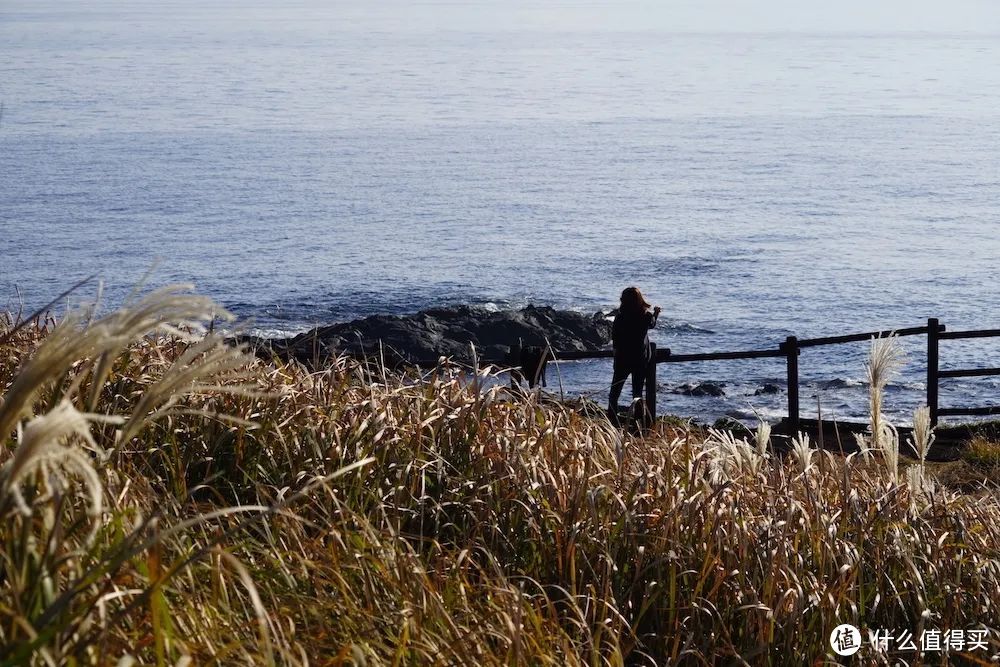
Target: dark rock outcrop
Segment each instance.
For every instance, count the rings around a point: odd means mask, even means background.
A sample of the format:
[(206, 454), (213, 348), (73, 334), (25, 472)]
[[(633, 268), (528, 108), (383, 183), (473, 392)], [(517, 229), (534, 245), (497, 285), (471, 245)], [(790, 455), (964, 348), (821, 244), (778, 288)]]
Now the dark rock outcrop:
[(602, 312), (591, 316), (547, 307), (528, 306), (519, 310), (493, 311), (471, 305), (430, 309), (406, 316), (377, 315), (354, 321), (320, 327), (291, 338), (277, 339), (241, 338), (262, 351), (305, 361), (321, 360), (335, 354), (347, 354), (358, 358), (383, 356), (388, 365), (435, 363), (442, 355), (464, 362), (471, 361), (470, 343), (474, 345), (481, 361), (499, 363), (507, 359), (511, 346), (522, 345), (545, 346), (547, 340), (554, 350), (599, 350), (610, 341), (611, 324)]
[(696, 384), (686, 384), (676, 388), (673, 392), (687, 396), (700, 397), (722, 397), (726, 395), (722, 383), (703, 382)]
[(761, 388), (757, 389), (754, 393), (755, 396), (766, 395), (770, 395), (777, 394), (781, 392), (781, 388), (777, 385), (772, 383), (765, 383)]

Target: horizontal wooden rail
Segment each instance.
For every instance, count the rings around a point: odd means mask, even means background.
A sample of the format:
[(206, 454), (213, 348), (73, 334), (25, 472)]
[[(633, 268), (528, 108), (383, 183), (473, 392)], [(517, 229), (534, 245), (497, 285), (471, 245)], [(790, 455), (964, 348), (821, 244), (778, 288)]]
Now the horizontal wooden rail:
[(1000, 329), (991, 329), (987, 330), (958, 331), (943, 333), (939, 335), (939, 339), (966, 339), (975, 338), (996, 337), (1000, 337)]
[[(1000, 407), (939, 408), (939, 380), (945, 378), (1000, 376), (1000, 368), (951, 369), (942, 371), (939, 367), (939, 340), (1000, 337), (1000, 329), (991, 329), (948, 332), (937, 318), (929, 318), (926, 326), (891, 329), (844, 335), (801, 339), (790, 336), (773, 349), (677, 354), (672, 354), (671, 350), (652, 347), (653, 353), (647, 376), (646, 403), (654, 416), (656, 408), (656, 365), (660, 363), (673, 363), (772, 358), (786, 358), (788, 414), (786, 422), (789, 433), (795, 433), (800, 425), (799, 382), (799, 356), (802, 349), (814, 347), (867, 341), (892, 335), (898, 337), (927, 335), (927, 404), (930, 408), (932, 424), (936, 424), (939, 416), (959, 416), (1000, 415)], [(609, 359), (615, 357), (612, 349), (586, 351), (570, 350), (553, 352), (553, 358), (562, 361), (593, 359)]]
[(590, 359), (609, 358), (613, 358), (614, 354), (614, 350), (589, 350), (585, 351), (573, 350), (568, 350), (564, 351), (554, 351), (553, 356), (554, 360), (561, 361), (568, 361)]
[(944, 416), (983, 416), (1000, 414), (1000, 406), (993, 406), (989, 407), (963, 408), (940, 408), (937, 415)]
[(977, 369), (961, 369), (945, 370), (939, 371), (938, 376), (942, 378), (975, 377), (992, 376), (1000, 375), (1000, 368), (981, 368)]
[(666, 354), (659, 355), (657, 359), (657, 363), (668, 363), (725, 360), (752, 359), (762, 358), (781, 357), (786, 356), (784, 351), (778, 350), (762, 350), (706, 353), (686, 354), (670, 354), (669, 349)]
[[(658, 349), (655, 355), (655, 362), (661, 363), (695, 362), (700, 361), (729, 360), (767, 358), (783, 357), (787, 354), (780, 350), (759, 350), (686, 354), (672, 354), (671, 349)], [(567, 361), (608, 358), (614, 358), (614, 350), (596, 350), (594, 351), (554, 351), (553, 358), (558, 361)]]
[[(855, 334), (798, 340), (797, 344), (799, 348), (821, 346), (854, 342), (860, 342), (867, 341), (873, 338), (887, 337), (890, 335), (901, 336), (926, 335), (929, 329), (926, 325), (921, 327), (916, 327), (893, 330), (886, 330)], [(944, 331), (944, 326), (940, 325), (939, 331)], [(945, 337), (942, 333), (941, 337)]]

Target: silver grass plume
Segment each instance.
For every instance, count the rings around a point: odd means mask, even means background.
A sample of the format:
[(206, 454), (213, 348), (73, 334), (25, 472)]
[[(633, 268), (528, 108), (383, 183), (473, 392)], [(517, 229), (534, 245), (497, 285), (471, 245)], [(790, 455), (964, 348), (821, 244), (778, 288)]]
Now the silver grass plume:
[(756, 439), (757, 453), (762, 457), (766, 457), (771, 436), (772, 426), (767, 422), (761, 420), (758, 425), (756, 431)]
[(815, 451), (811, 446), (808, 434), (800, 432), (792, 441), (792, 452), (797, 462), (802, 473), (807, 474), (812, 466), (812, 457)]
[[(88, 501), (87, 512), (91, 518), (100, 517), (103, 507), (103, 486), (93, 463), (95, 454), (100, 458), (104, 453), (94, 441), (90, 431), (91, 421), (115, 421), (101, 416), (84, 414), (64, 400), (46, 414), (35, 418), (18, 430), (17, 446), (12, 456), (0, 470), (0, 516), (12, 507), (25, 516), (30, 516), (32, 512), (31, 504), (45, 503), (55, 495), (72, 487), (72, 478), (80, 478)], [(29, 503), (22, 492), (22, 484), (29, 481), (36, 474), (35, 482), (44, 490)], [(91, 535), (98, 526), (95, 522)]]
[(902, 366), (903, 356), (896, 334), (891, 334), (886, 337), (876, 337), (872, 339), (868, 360), (866, 364), (866, 373), (869, 385), (870, 447), (882, 453), (884, 462), (894, 482), (899, 481), (899, 438), (897, 430), (886, 420), (883, 411), (884, 389)]
[(902, 366), (903, 356), (896, 334), (891, 334), (883, 338), (872, 337), (868, 360), (865, 367), (869, 388), (869, 406), (871, 447), (875, 449), (881, 449), (883, 444), (881, 439), (885, 431), (882, 427), (884, 420), (883, 407), (884, 391), (891, 378), (895, 375)]
[(880, 433), (878, 440), (886, 469), (894, 483), (899, 483), (899, 468), (900, 456), (899, 437), (898, 430), (888, 422), (884, 421), (880, 426)]
[(764, 459), (751, 444), (744, 439), (738, 438), (731, 432), (714, 429), (709, 429), (709, 437), (706, 444), (715, 455), (713, 459), (718, 479), (732, 479), (742, 474), (756, 475), (761, 470)]
[[(30, 417), (34, 397), (47, 382), (61, 378), (81, 359), (96, 360), (92, 384), (94, 392), (98, 392), (111, 367), (114, 357), (133, 342), (153, 333), (174, 334), (186, 340), (197, 340), (206, 334), (205, 322), (219, 316), (233, 318), (209, 298), (186, 293), (190, 286), (178, 285), (156, 290), (132, 305), (124, 307), (96, 321), (92, 321), (93, 312), (81, 311), (68, 314), (46, 337), (33, 356), (22, 369), (6, 393), (0, 406), (0, 433), (11, 433), (16, 423), (26, 416)], [(92, 393), (87, 406), (91, 408), (97, 401)]]
[(928, 406), (921, 406), (914, 411), (913, 420), (913, 430), (910, 445), (923, 466), (931, 447), (936, 438), (931, 423), (930, 410)]
[[(147, 388), (132, 415), (126, 420), (118, 438), (119, 445), (126, 442), (151, 420), (164, 416), (183, 395), (208, 391), (236, 393), (248, 393), (248, 387), (231, 383), (241, 378), (240, 370), (248, 361), (242, 350), (226, 345), (220, 334), (207, 332), (206, 324), (215, 318), (234, 319), (230, 314), (209, 298), (188, 293), (189, 286), (177, 285), (160, 289), (102, 318), (94, 320), (92, 311), (83, 310), (68, 314), (45, 338), (33, 356), (20, 371), (0, 403), (0, 433), (10, 433), (19, 421), (33, 416), (33, 399), (47, 383), (61, 380), (81, 359), (92, 364), (90, 395), (86, 402), (89, 412), (95, 411), (99, 394), (115, 360), (128, 346), (151, 335), (169, 335), (191, 344), (154, 384)], [(223, 376), (230, 382), (225, 385), (218, 383)], [(69, 397), (77, 389), (75, 383)]]
[(909, 443), (919, 460), (919, 464), (911, 466), (906, 470), (908, 486), (915, 492), (924, 494), (929, 497), (934, 491), (934, 481), (927, 475), (926, 466), (926, 458), (935, 439), (931, 423), (930, 410), (928, 406), (921, 406), (914, 411), (913, 420), (913, 433)]
[[(206, 332), (205, 323), (222, 313), (226, 318), (232, 318), (209, 298), (188, 294), (184, 285), (159, 289), (140, 300), (96, 321), (87, 310), (70, 313), (44, 338), (30, 360), (21, 368), (0, 403), (0, 433), (18, 432), (17, 443), (0, 472), (0, 516), (13, 508), (23, 514), (32, 513), (21, 487), (31, 481), (42, 488), (42, 496), (33, 496), (35, 504), (70, 484), (71, 477), (81, 479), (88, 499), (88, 513), (94, 518), (102, 512), (104, 493), (94, 464), (104, 464), (112, 453), (98, 446), (91, 433), (92, 422), (121, 425), (116, 447), (130, 438), (149, 421), (164, 416), (183, 395), (205, 391), (248, 392), (247, 386), (231, 384), (233, 379), (239, 379), (248, 359), (241, 350), (225, 344), (220, 336)], [(94, 405), (115, 358), (130, 345), (158, 332), (180, 338), (190, 345), (143, 394), (129, 417), (83, 412), (72, 404), (84, 372), (80, 372), (59, 403), (46, 414), (35, 416), (35, 398), (45, 386), (61, 381), (79, 361), (90, 363), (91, 395), (88, 406)]]

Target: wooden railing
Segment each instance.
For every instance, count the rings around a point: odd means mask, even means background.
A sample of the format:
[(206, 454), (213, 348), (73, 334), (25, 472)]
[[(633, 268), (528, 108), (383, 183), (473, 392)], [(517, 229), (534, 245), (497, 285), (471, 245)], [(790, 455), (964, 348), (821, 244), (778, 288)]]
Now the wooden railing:
[[(942, 378), (1000, 376), (1000, 368), (952, 369), (940, 370), (939, 342), (943, 340), (1000, 337), (1000, 329), (948, 332), (937, 318), (929, 318), (926, 326), (806, 339), (789, 336), (775, 348), (770, 349), (683, 354), (673, 354), (670, 349), (656, 349), (654, 345), (647, 373), (645, 396), (646, 407), (652, 417), (656, 417), (656, 365), (662, 363), (677, 363), (724, 360), (745, 360), (767, 358), (784, 358), (786, 370), (787, 412), (786, 425), (789, 433), (795, 433), (800, 427), (801, 416), (799, 372), (799, 357), (802, 350), (808, 348), (867, 341), (875, 338), (893, 335), (902, 337), (922, 335), (927, 336), (927, 369), (926, 402), (930, 410), (932, 423), (936, 425), (940, 416), (976, 416), (1000, 414), (1000, 406), (980, 407), (958, 407), (940, 408), (939, 403), (939, 383)], [(554, 360), (574, 360), (613, 357), (613, 350), (554, 352)]]
[(932, 419), (936, 424), (938, 416), (980, 416), (1000, 414), (1000, 406), (976, 407), (962, 407), (942, 408), (938, 407), (938, 383), (940, 378), (979, 377), (1000, 375), (1000, 368), (954, 369), (942, 370), (938, 368), (938, 360), (937, 348), (939, 340), (951, 340), (996, 337), (1000, 337), (1000, 329), (947, 332), (941, 326), (941, 332), (936, 336), (929, 336), (928, 349), (932, 348), (930, 338), (934, 338), (934, 346), (933, 365), (930, 353), (928, 357), (928, 388), (934, 387), (932, 404), (930, 389), (928, 393), (928, 403), (931, 407)]

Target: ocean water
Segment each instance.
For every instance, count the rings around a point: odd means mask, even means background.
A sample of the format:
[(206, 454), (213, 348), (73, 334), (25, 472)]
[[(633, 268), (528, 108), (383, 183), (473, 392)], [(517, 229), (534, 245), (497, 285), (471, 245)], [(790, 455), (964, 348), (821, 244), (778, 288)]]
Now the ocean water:
[[(457, 5), (401, 3), (202, 3), (36, 2), (5, 0), (0, 9), (0, 298), (11, 309), (41, 305), (83, 276), (98, 273), (111, 306), (153, 267), (152, 283), (191, 282), (265, 333), (277, 335), (375, 313), (404, 313), (447, 303), (477, 303), (509, 308), (534, 302), (589, 312), (612, 307), (622, 288), (635, 283), (665, 311), (654, 340), (678, 353), (775, 347), (789, 333), (804, 337), (917, 326), (936, 316), (951, 329), (1000, 327), (997, 299), (1000, 198), (1000, 33), (690, 32), (582, 20), (594, 3), (563, 2), (568, 21), (538, 20), (529, 3)], [(661, 411), (702, 417), (781, 415), (785, 397), (753, 395), (764, 382), (784, 383), (782, 360), (661, 365)], [(801, 361), (804, 413), (851, 419), (864, 415), (863, 344), (805, 351)], [(604, 399), (611, 374), (607, 362), (578, 362), (549, 370), (550, 389)], [(908, 362), (888, 395), (889, 409), (900, 420), (923, 400), (923, 338), (907, 340)], [(997, 404), (1000, 381), (985, 378), (942, 383), (942, 406)], [(996, 366), (1000, 340), (942, 343), (942, 367)], [(727, 397), (695, 399), (670, 393), (679, 385), (700, 381), (725, 382)]]

